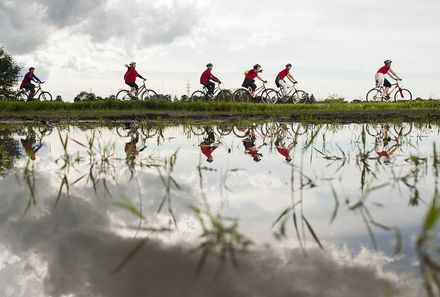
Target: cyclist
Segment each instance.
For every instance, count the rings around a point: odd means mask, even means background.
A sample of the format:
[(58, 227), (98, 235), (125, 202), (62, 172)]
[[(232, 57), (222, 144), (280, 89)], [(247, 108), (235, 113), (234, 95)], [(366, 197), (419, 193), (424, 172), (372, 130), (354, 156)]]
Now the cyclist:
[(285, 79), (286, 76), (293, 84), (297, 83), (297, 82), (289, 72), (292, 67), (292, 66), (290, 63), (285, 66), (285, 67), (276, 77), (275, 82), (276, 86), (281, 89), (282, 95), (284, 97), (286, 95), (287, 87)]
[(385, 65), (380, 68), (375, 75), (375, 80), (377, 88), (378, 87), (384, 86), (385, 87), (384, 92), (385, 90), (385, 99), (389, 99), (390, 97), (389, 90), (392, 86), (390, 82), (385, 78), (385, 74), (387, 74), (392, 78), (396, 80), (401, 80), (401, 78), (391, 69), (391, 65), (392, 61), (390, 60), (385, 60), (384, 63)]
[(212, 128), (206, 127), (205, 130), (206, 135), (204, 135), (203, 140), (200, 144), (200, 148), (202, 153), (207, 157), (206, 161), (210, 163), (213, 162), (213, 158), (212, 154), (216, 148), (217, 149), (220, 145), (221, 144), (219, 142), (215, 143), (215, 136), (214, 132)]
[(257, 87), (255, 83), (255, 78), (257, 78), (264, 83), (267, 83), (267, 81), (262, 79), (262, 78), (257, 74), (262, 72), (261, 65), (257, 64), (255, 64), (252, 69), (245, 71), (245, 78), (242, 84), (243, 87), (246, 88), (251, 88), (252, 90), (252, 95)]
[(124, 76), (125, 83), (131, 87), (130, 93), (135, 92), (135, 96), (137, 97), (139, 88), (135, 81), (136, 81), (137, 76), (145, 81), (146, 79), (139, 74), (136, 70), (136, 62), (131, 62), (128, 66), (126, 63), (125, 67), (127, 67), (127, 70)]
[(30, 67), (28, 73), (26, 73), (21, 83), (20, 88), (20, 89), (24, 89), (23, 88), (30, 92), (29, 97), (30, 98), (32, 98), (35, 94), (35, 86), (36, 85), (32, 84), (32, 81), (40, 83), (44, 83), (44, 81), (41, 81), (37, 76), (36, 78), (35, 72), (34, 74), (35, 69), (34, 67)]
[(207, 94), (207, 95), (211, 95), (214, 93), (215, 85), (212, 81), (214, 81), (220, 84), (221, 84), (221, 81), (211, 73), (212, 69), (213, 69), (213, 65), (212, 63), (208, 63), (206, 66), (207, 68), (201, 75), (200, 79), (200, 83), (206, 87), (208, 91)]

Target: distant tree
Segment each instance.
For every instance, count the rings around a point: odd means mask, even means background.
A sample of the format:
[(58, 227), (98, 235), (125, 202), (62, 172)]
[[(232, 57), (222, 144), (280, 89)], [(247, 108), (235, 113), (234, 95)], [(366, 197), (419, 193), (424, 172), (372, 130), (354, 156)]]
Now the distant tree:
[(110, 100), (116, 100), (116, 95), (111, 95), (107, 98)]
[(62, 99), (61, 95), (57, 95), (55, 101), (62, 101)]
[(189, 97), (187, 95), (183, 95), (180, 97), (180, 101), (184, 102), (189, 101)]
[(14, 97), (14, 92), (13, 88), (17, 83), (21, 68), (16, 64), (11, 55), (10, 55), (0, 46), (0, 99), (10, 99)]
[(82, 91), (74, 98), (74, 102), (85, 101), (93, 101), (97, 100), (97, 98), (95, 94), (91, 92)]

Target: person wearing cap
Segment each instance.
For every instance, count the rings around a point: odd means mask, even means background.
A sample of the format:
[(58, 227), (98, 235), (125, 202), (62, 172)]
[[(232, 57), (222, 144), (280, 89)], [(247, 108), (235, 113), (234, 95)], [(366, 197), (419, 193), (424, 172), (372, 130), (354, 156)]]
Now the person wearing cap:
[(386, 96), (385, 99), (389, 99), (390, 98), (389, 94), (389, 90), (392, 86), (390, 82), (385, 78), (385, 74), (388, 74), (392, 79), (397, 80), (401, 80), (401, 78), (391, 69), (391, 65), (392, 61), (390, 60), (385, 60), (384, 63), (385, 65), (380, 68), (375, 75), (375, 82), (377, 87), (385, 86), (383, 87), (385, 87), (384, 91)]
[(259, 75), (258, 73), (262, 72), (261, 65), (257, 64), (255, 64), (252, 69), (245, 71), (245, 78), (242, 84), (243, 87), (246, 88), (251, 88), (253, 93), (257, 87), (255, 83), (255, 78), (257, 78), (264, 83), (267, 83), (267, 81), (262, 79)]
[(283, 70), (279, 72), (280, 73), (276, 76), (275, 83), (278, 88), (280, 88), (283, 98), (286, 94), (287, 86), (285, 79), (287, 77), (293, 84), (297, 83), (297, 82), (290, 73), (290, 70), (292, 67), (291, 63), (287, 64)]
[(36, 85), (32, 84), (32, 81), (40, 83), (45, 83), (39, 79), (34, 73), (35, 69), (34, 67), (30, 67), (28, 73), (26, 73), (21, 83), (20, 88), (21, 89), (25, 88), (26, 90), (30, 92), (29, 97), (32, 98), (35, 94), (35, 86)]
[(142, 78), (140, 79), (147, 80), (139, 74), (136, 70), (136, 64), (135, 62), (131, 62), (129, 65), (125, 65), (126, 68), (127, 66), (127, 70), (125, 74), (124, 75), (124, 79), (125, 83), (131, 87), (131, 89), (130, 93), (135, 92), (135, 96), (137, 97), (139, 88), (135, 81), (137, 77)]
[(207, 88), (208, 92), (207, 91), (207, 95), (212, 95), (214, 92), (215, 87), (215, 83), (214, 82), (221, 84), (221, 81), (211, 73), (212, 69), (213, 69), (213, 65), (212, 63), (208, 63), (206, 66), (207, 68), (201, 75), (200, 79), (200, 83)]

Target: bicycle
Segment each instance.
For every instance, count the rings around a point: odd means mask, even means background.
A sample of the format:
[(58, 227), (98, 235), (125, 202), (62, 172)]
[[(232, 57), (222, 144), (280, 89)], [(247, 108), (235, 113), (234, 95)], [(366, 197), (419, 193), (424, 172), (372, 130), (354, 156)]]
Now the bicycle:
[(252, 91), (252, 88), (248, 87), (249, 88), (240, 88), (235, 91), (232, 96), (234, 101), (239, 102), (258, 102), (258, 98), (260, 95), (262, 103), (263, 102), (270, 102), (277, 99), (271, 98), (269, 98), (269, 97), (271, 93), (274, 97), (275, 93), (271, 92), (273, 91), (277, 92), (274, 89), (270, 88), (266, 88), (265, 83), (264, 83), (259, 87)]
[(125, 100), (139, 100), (137, 99), (146, 100), (153, 100), (158, 98), (158, 97), (157, 93), (153, 90), (152, 89), (148, 89), (146, 85), (146, 80), (144, 80), (142, 85), (139, 87), (138, 91), (138, 95), (133, 95), (131, 90), (123, 89), (120, 90), (116, 95), (116, 99)]
[(296, 83), (293, 84), (286, 87), (286, 91), (284, 96), (282, 96), (282, 90), (280, 89), (279, 91), (275, 90), (269, 92), (275, 92), (275, 95), (269, 94), (271, 95), (267, 97), (271, 99), (276, 97), (276, 100), (269, 102), (265, 102), (274, 104), (279, 103), (304, 103), (308, 104), (312, 102), (306, 92), (297, 88)]
[(190, 97), (190, 101), (198, 101), (207, 100), (209, 99), (215, 101), (221, 101), (225, 102), (227, 101), (231, 101), (232, 97), (232, 95), (231, 91), (227, 90), (221, 88), (221, 83), (220, 83), (215, 87), (214, 92), (212, 95), (208, 95), (208, 90), (206, 86), (203, 87), (203, 90), (198, 90), (192, 93)]
[[(392, 88), (389, 94), (391, 95), (394, 91), (396, 91), (393, 97), (395, 102), (400, 101), (407, 101), (412, 100), (412, 96), (411, 92), (407, 89), (403, 88), (401, 88), (397, 80), (394, 81), (396, 82), (392, 84)], [(386, 100), (387, 101), (389, 100), (391, 96), (387, 96), (385, 93), (385, 87), (383, 86), (376, 86), (376, 87), (368, 91), (366, 96), (366, 100), (367, 102), (372, 101), (382, 101)]]
[(43, 82), (41, 83), (37, 83), (37, 87), (35, 92), (33, 96), (30, 96), (30, 91), (23, 88), (24, 89), (19, 89), (16, 94), (16, 99), (20, 101), (29, 101), (34, 99), (37, 98), (36, 100), (43, 101), (52, 101), (52, 96), (49, 92), (45, 91), (40, 87)]

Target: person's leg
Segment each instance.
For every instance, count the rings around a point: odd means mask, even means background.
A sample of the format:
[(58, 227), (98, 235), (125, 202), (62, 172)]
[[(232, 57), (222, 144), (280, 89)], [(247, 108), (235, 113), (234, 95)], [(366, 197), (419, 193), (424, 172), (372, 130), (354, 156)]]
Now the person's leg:
[(32, 84), (32, 83), (28, 83), (24, 85), (24, 87), (28, 92), (29, 90), (29, 97), (32, 98), (35, 94), (35, 85)]
[(255, 83), (255, 81), (254, 83), (253, 81), (249, 83), (249, 86), (252, 90), (252, 95), (254, 93), (257, 87)]
[(207, 85), (208, 91), (208, 95), (212, 95), (214, 93), (215, 85), (213, 82), (208, 82)]
[(391, 84), (385, 77), (384, 81), (385, 93), (388, 98), (389, 96), (389, 89), (391, 88)]
[(287, 96), (286, 95), (287, 86), (286, 83), (283, 79), (280, 79), (278, 83), (279, 83), (282, 96), (283, 97)]

